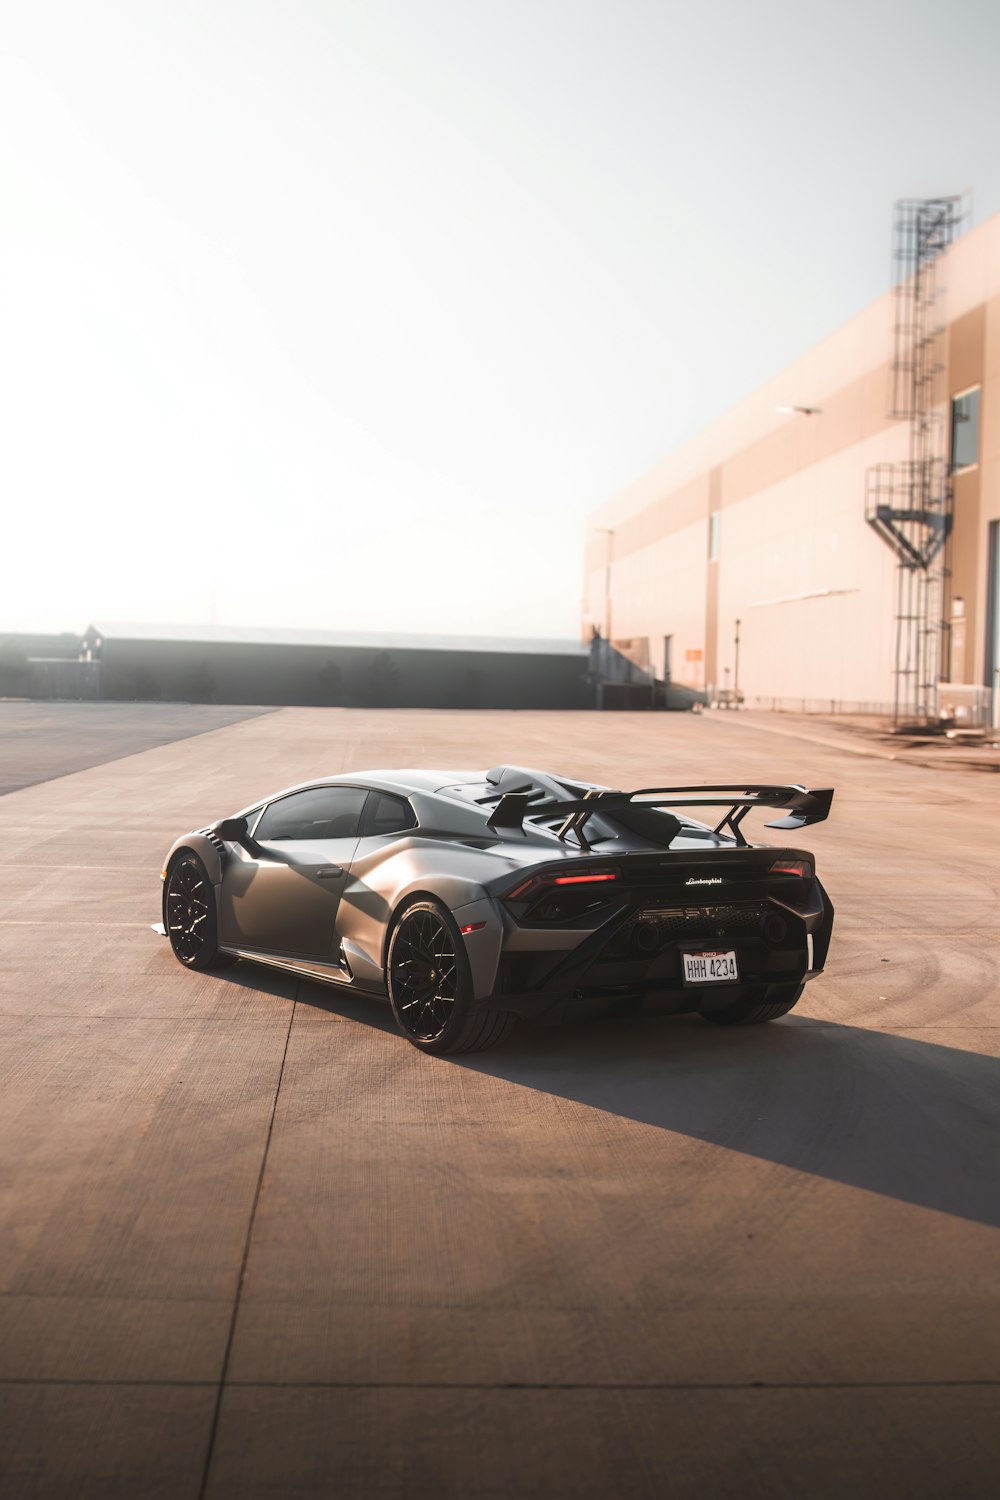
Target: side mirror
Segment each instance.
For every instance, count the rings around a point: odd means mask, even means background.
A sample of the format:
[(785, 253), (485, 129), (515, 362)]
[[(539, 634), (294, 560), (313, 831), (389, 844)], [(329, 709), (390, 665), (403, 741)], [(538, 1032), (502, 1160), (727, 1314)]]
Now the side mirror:
[(239, 844), (255, 859), (271, 859), (275, 856), (250, 836), (248, 820), (243, 816), (223, 819), (213, 825), (213, 831), (224, 840)]
[(214, 825), (214, 831), (224, 840), (244, 844), (248, 833), (248, 820), (244, 817), (230, 817), (222, 820)]

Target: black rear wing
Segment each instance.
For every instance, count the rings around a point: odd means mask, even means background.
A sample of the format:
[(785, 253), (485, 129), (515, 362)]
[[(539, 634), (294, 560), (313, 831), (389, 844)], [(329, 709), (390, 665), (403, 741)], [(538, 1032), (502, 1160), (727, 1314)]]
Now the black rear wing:
[(541, 800), (538, 791), (505, 793), (499, 800), (486, 825), (494, 830), (522, 830), (525, 817), (564, 818), (555, 833), (563, 840), (572, 832), (583, 848), (590, 848), (583, 829), (592, 814), (632, 806), (652, 807), (658, 809), (709, 807), (724, 807), (728, 810), (714, 830), (718, 834), (728, 828), (739, 846), (747, 846), (739, 824), (754, 807), (786, 810), (789, 816), (769, 822), (767, 827), (792, 830), (827, 819), (834, 793), (832, 788), (811, 790), (799, 785), (705, 785), (642, 789), (632, 792), (594, 790), (579, 799), (553, 802)]

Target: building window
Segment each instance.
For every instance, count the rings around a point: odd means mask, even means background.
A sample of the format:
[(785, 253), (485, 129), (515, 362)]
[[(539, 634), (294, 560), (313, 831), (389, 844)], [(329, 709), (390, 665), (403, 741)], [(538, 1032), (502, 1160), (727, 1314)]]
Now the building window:
[(951, 405), (951, 467), (953, 471), (975, 465), (978, 461), (980, 389), (976, 388), (953, 398)]
[(710, 561), (717, 560), (719, 555), (719, 530), (720, 516), (718, 512), (710, 513), (709, 520), (708, 545), (708, 557)]

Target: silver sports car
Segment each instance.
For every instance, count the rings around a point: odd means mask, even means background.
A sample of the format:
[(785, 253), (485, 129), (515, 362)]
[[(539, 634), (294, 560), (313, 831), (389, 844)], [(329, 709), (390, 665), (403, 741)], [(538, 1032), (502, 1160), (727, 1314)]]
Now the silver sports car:
[[(443, 1053), (491, 1047), (523, 1016), (548, 1021), (606, 1013), (697, 1011), (712, 1022), (735, 1025), (767, 1021), (786, 1014), (825, 963), (834, 913), (807, 851), (746, 841), (740, 825), (753, 807), (786, 811), (770, 828), (791, 830), (826, 819), (834, 793), (797, 786), (689, 786), (621, 792), (531, 768), (498, 766), (486, 772), (374, 771), (295, 786), (175, 842), (163, 868), (163, 927), (181, 964), (203, 970), (246, 958), (388, 1000), (403, 1036), (425, 1052)], [(682, 809), (725, 809), (715, 827), (692, 820)]]

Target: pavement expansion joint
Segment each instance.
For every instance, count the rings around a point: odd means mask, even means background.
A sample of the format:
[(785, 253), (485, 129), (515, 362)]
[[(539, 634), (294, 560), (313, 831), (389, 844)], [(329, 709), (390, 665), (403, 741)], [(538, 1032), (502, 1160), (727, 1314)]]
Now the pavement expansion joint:
[(498, 1382), (398, 1381), (352, 1381), (348, 1380), (304, 1381), (228, 1380), (224, 1382), (154, 1378), (140, 1379), (116, 1378), (68, 1379), (0, 1376), (0, 1386), (58, 1387), (219, 1389), (223, 1394), (227, 1390), (289, 1390), (504, 1391), (509, 1390), (569, 1392), (576, 1391), (743, 1391), (961, 1389), (991, 1389), (1000, 1385), (1000, 1379), (926, 1380), (735, 1381), (555, 1382), (502, 1381)]
[(207, 1489), (219, 1424), (223, 1394), (225, 1390), (254, 1228), (274, 1126), (275, 1117), (287, 1060), (289, 1044), (296, 1011), (301, 980), (296, 978), (296, 986), (265, 1138), (260, 1167), (249, 1217), (233, 1307), (218, 1385), (200, 1490), (200, 1500), (204, 1500)]

